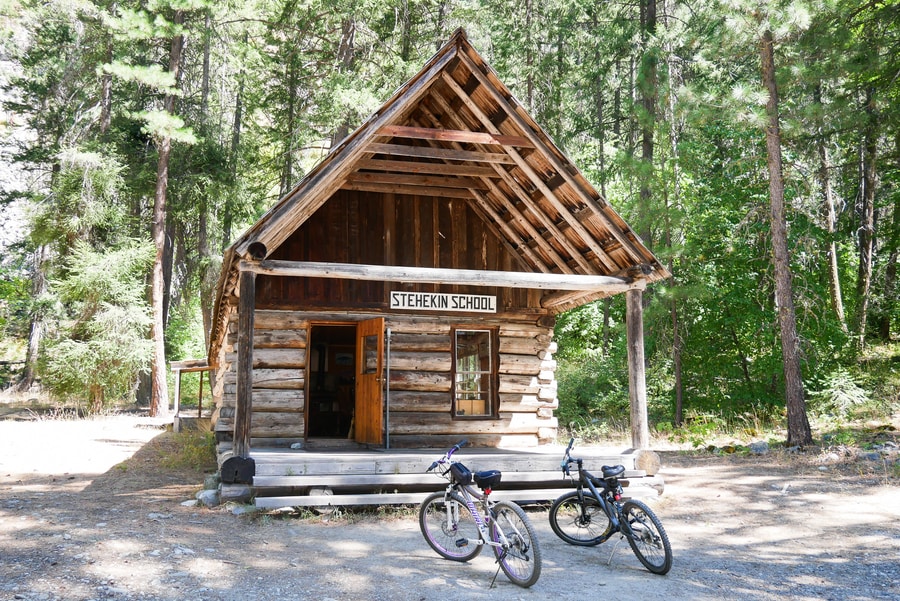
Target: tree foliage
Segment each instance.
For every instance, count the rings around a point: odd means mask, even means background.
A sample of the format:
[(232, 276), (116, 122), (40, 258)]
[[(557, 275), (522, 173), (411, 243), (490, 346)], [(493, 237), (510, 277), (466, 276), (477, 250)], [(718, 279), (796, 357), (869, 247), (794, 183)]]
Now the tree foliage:
[[(650, 409), (655, 421), (675, 422), (682, 411), (777, 413), (786, 401), (769, 217), (769, 181), (763, 132), (768, 96), (760, 81), (758, 41), (766, 28), (773, 33), (781, 128), (785, 215), (804, 386), (810, 393), (844, 386), (866, 341), (892, 339), (900, 316), (897, 270), (900, 244), (900, 3), (837, 0), (773, 3), (744, 0), (633, 2), (466, 0), (258, 0), (238, 2), (16, 0), (6, 3), (5, 19), (25, 34), (5, 49), (20, 74), (9, 81), (5, 110), (29, 126), (34, 135), (16, 150), (17, 167), (39, 177), (28, 195), (34, 220), (16, 265), (37, 265), (25, 255), (46, 256), (41, 266), (2, 272), (10, 284), (39, 271), (51, 279), (42, 309), (53, 306), (63, 318), (47, 346), (76, 362), (75, 344), (101, 338), (94, 326), (101, 312), (80, 320), (89, 298), (66, 292), (88, 257), (112, 257), (149, 235), (161, 139), (171, 139), (164, 249), (168, 358), (201, 351), (203, 342), (186, 340), (208, 322), (221, 250), (390, 95), (460, 24), (518, 98), (675, 275), (646, 294), (645, 328)], [(559, 316), (557, 330), (562, 421), (617, 419), (626, 395), (623, 299), (613, 298)], [(104, 299), (96, 306), (135, 313), (125, 321), (137, 326), (147, 290), (123, 304)], [(6, 332), (24, 333), (40, 313), (6, 310)], [(130, 376), (108, 385), (111, 397), (138, 381), (143, 365), (132, 361)], [(177, 77), (169, 66), (171, 40), (176, 34), (185, 36)], [(10, 302), (20, 288), (6, 283), (1, 289)], [(143, 287), (150, 271), (131, 274)], [(823, 381), (820, 374), (839, 374), (839, 380)]]

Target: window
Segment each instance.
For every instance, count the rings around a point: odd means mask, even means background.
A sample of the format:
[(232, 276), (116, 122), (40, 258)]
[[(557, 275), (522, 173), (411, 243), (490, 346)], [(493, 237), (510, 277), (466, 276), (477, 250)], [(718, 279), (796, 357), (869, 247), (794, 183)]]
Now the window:
[(497, 416), (497, 382), (498, 364), (496, 330), (454, 329), (451, 331), (453, 346), (453, 417), (458, 418), (481, 418)]

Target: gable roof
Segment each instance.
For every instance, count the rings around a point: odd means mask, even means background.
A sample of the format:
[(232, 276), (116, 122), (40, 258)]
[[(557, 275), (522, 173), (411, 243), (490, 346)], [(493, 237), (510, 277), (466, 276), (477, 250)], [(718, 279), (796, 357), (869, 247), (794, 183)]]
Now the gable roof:
[[(270, 254), (339, 189), (465, 198), (528, 272), (572, 277), (613, 276), (638, 288), (670, 275), (630, 228), (529, 115), (472, 46), (460, 28), (413, 79), (402, 85), (377, 112), (332, 150), (303, 180), (235, 241), (225, 252), (218, 288), (211, 341), (219, 335), (225, 318), (223, 298), (234, 294), (242, 259), (259, 260)], [(586, 284), (580, 289), (562, 287), (543, 305), (554, 314), (609, 295), (611, 291)]]

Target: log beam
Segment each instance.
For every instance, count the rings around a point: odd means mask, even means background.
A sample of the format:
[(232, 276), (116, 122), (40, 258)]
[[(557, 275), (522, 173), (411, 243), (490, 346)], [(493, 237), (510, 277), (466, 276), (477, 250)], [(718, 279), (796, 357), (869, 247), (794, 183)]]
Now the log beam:
[(629, 390), (632, 445), (634, 449), (649, 449), (649, 433), (644, 358), (644, 345), (642, 315), (642, 298), (643, 294), (641, 290), (629, 290), (626, 294), (626, 313), (627, 357), (629, 373)]
[(617, 277), (594, 275), (491, 271), (438, 268), (423, 268), (396, 266), (294, 261), (266, 260), (260, 262), (240, 261), (240, 271), (273, 276), (333, 278), (393, 282), (418, 283), (535, 289), (601, 291), (616, 294), (642, 287), (642, 282)]
[(242, 459), (250, 458), (250, 439), (252, 408), (253, 368), (253, 339), (255, 304), (255, 272), (245, 271), (240, 274), (240, 285), (239, 309), (236, 408), (233, 438), (234, 442), (233, 451), (235, 456)]

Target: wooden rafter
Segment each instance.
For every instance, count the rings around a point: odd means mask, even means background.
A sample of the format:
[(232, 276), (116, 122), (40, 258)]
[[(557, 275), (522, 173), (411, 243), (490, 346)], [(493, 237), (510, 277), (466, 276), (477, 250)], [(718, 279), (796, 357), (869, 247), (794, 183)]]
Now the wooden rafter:
[(358, 172), (349, 176), (346, 181), (352, 184), (362, 183), (375, 184), (399, 185), (422, 186), (436, 188), (486, 189), (488, 187), (478, 179), (463, 177), (424, 175), (412, 178), (402, 174), (388, 173), (362, 173)]
[(533, 143), (526, 138), (518, 136), (511, 136), (466, 130), (452, 130), (435, 128), (415, 127), (394, 125), (382, 126), (378, 131), (376, 135), (435, 141), (471, 143), (475, 144), (533, 148)]
[[(604, 250), (580, 221), (572, 217), (567, 207), (546, 184), (524, 157), (513, 148), (507, 149), (508, 154), (529, 179), (553, 206), (580, 237), (584, 243), (592, 249), (597, 257), (602, 261), (608, 269), (616, 269), (616, 263)], [(453, 78), (446, 73), (442, 73), (442, 79), (466, 105), (489, 132), (500, 132), (489, 118)], [(576, 252), (573, 256), (581, 257), (581, 253)]]
[[(566, 263), (550, 245), (546, 243), (540, 233), (536, 230), (525, 216), (521, 214), (515, 206), (490, 178), (485, 177), (482, 181), (491, 193), (487, 195), (473, 192), (473, 196), (481, 207), (487, 210), (493, 221), (502, 226), (506, 235), (524, 252), (528, 253), (530, 258), (541, 271), (548, 272), (552, 271), (545, 261), (532, 252), (530, 244), (523, 234), (518, 232), (511, 227), (510, 222), (516, 225), (530, 236), (530, 240), (554, 260), (555, 265), (563, 272), (572, 273)], [(453, 110), (447, 105), (443, 98), (437, 95), (431, 97), (448, 116), (454, 114)], [(496, 205), (505, 209), (512, 219), (508, 222), (492, 207)], [(437, 122), (437, 118), (424, 107), (420, 107), (423, 113), (427, 115), (432, 121)], [(503, 171), (502, 165), (494, 164), (494, 176)], [(457, 120), (450, 118), (452, 125), (459, 127)]]
[(366, 146), (366, 152), (374, 154), (383, 154), (389, 156), (401, 156), (471, 162), (476, 163), (494, 163), (513, 164), (512, 158), (507, 153), (491, 153), (439, 148), (428, 146), (413, 146), (397, 144), (372, 142)]
[[(584, 204), (592, 210), (633, 259), (638, 262), (642, 262), (646, 259), (625, 236), (610, 220), (596, 200), (586, 193), (574, 179), (553, 151), (534, 133), (532, 129), (509, 103), (506, 98), (499, 94), (494, 85), (468, 55), (464, 53), (458, 53), (463, 62), (484, 88), (516, 124), (519, 130), (534, 143), (537, 150), (546, 156), (555, 169), (576, 192)], [(494, 126), (488, 121), (490, 125), (489, 129)]]
[(381, 159), (365, 159), (357, 162), (357, 170), (364, 170), (397, 173), (407, 173), (420, 175), (424, 174), (471, 177), (498, 177), (492, 167), (475, 164), (449, 164), (445, 162), (433, 162)]

